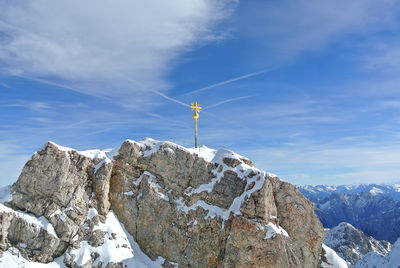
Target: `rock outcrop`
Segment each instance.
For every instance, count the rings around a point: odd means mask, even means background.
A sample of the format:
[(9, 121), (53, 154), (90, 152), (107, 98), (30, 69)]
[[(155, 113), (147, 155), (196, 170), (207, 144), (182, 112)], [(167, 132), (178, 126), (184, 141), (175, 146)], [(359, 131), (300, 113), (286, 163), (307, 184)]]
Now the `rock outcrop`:
[[(42, 262), (48, 262), (59, 256), (63, 256), (64, 263), (70, 267), (117, 267), (130, 262), (121, 261), (133, 257), (132, 243), (137, 243), (136, 250), (141, 250), (152, 260), (167, 267), (177, 264), (181, 267), (316, 267), (321, 266), (322, 243), (324, 232), (320, 222), (314, 213), (314, 206), (295, 187), (271, 174), (259, 170), (247, 159), (227, 150), (213, 150), (208, 148), (188, 149), (169, 142), (159, 142), (149, 138), (139, 142), (126, 140), (117, 153), (94, 151), (81, 152), (48, 143), (26, 164), (17, 182), (13, 185), (12, 200), (0, 212), (1, 229), (0, 250), (16, 247), (26, 259)], [(29, 217), (47, 220), (47, 229), (38, 223), (33, 229), (20, 215), (22, 209)], [(102, 246), (110, 250), (125, 250), (124, 257), (100, 258)], [(123, 233), (124, 226), (133, 239), (129, 242)], [(25, 231), (19, 235), (15, 226)], [(123, 226), (111, 228), (106, 226), (119, 226), (120, 221)], [(46, 249), (46, 255), (38, 254)]]

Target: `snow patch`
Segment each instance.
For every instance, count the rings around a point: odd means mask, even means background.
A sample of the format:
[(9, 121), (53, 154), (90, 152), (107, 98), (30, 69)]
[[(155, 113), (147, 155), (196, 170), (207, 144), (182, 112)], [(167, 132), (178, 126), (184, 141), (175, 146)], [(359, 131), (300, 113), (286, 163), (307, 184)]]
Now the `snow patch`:
[(278, 226), (274, 224), (271, 222), (270, 222), (266, 225), (262, 225), (259, 223), (257, 223), (258, 228), (261, 230), (266, 232), (264, 239), (265, 240), (273, 238), (275, 238), (277, 234), (283, 235), (287, 237), (289, 237), (288, 233), (282, 227), (278, 225)]

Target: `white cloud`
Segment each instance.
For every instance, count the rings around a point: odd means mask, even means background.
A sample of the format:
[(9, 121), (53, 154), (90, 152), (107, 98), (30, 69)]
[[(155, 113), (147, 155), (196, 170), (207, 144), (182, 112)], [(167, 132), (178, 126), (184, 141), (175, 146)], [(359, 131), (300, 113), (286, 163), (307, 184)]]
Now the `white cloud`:
[[(235, 4), (233, 0), (180, 0), (172, 1), (152, 0), (140, 1), (122, 0), (118, 1), (94, 0), (82, 1), (76, 0), (64, 1), (39, 0), (35, 1), (0, 1), (0, 65), (2, 73), (32, 77), (48, 77), (55, 78), (69, 87), (88, 94), (124, 97), (132, 97), (132, 92), (144, 94), (148, 89), (165, 90), (168, 84), (164, 79), (166, 72), (170, 69), (174, 59), (181, 54), (199, 45), (217, 39), (219, 34), (216, 30), (216, 24), (231, 14)], [(130, 77), (129, 81), (123, 77)]]

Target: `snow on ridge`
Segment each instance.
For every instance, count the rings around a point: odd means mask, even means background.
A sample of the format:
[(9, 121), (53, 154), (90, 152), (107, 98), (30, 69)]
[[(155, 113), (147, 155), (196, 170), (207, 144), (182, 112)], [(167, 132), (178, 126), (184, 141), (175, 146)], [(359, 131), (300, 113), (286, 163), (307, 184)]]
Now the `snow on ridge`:
[(98, 164), (95, 165), (95, 173), (103, 164), (104, 163), (108, 163), (112, 162), (114, 156), (118, 155), (118, 149), (104, 149), (106, 150), (94, 149), (90, 150), (80, 151), (77, 150), (72, 148), (59, 145), (52, 141), (48, 141), (48, 142), (44, 144), (40, 150), (44, 150), (47, 146), (49, 144), (55, 146), (61, 151), (66, 152), (64, 153), (76, 152), (79, 154), (89, 158), (93, 160), (100, 160)]
[(58, 238), (53, 226), (44, 216), (42, 216), (38, 218), (31, 214), (29, 214), (25, 212), (14, 210), (1, 204), (0, 205), (0, 212), (9, 213), (14, 213), (17, 218), (20, 218), (27, 222), (27, 223), (35, 225), (37, 229), (43, 228), (41, 229), (47, 230), (47, 232), (57, 238)]
[(205, 161), (213, 163), (221, 163), (223, 158), (232, 158), (240, 160), (248, 160), (248, 158), (242, 156), (230, 150), (223, 148), (218, 150), (209, 148), (207, 146), (203, 145), (197, 148), (187, 148), (172, 142), (168, 141), (160, 141), (150, 138), (145, 138), (138, 142), (129, 139), (125, 141), (127, 141), (137, 145), (145, 151), (141, 152), (143, 157), (147, 157), (159, 151), (163, 145), (169, 146), (164, 150), (171, 152), (168, 148), (177, 149), (187, 152), (191, 154), (195, 154), (199, 157), (203, 158)]

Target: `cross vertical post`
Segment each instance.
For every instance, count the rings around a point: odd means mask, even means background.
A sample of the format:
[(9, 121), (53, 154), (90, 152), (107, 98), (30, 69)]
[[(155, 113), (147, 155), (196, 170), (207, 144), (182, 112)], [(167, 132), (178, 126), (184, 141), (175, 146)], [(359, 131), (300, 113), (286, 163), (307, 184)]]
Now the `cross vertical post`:
[(193, 113), (193, 117), (195, 121), (195, 148), (199, 147), (198, 146), (197, 139), (197, 121), (199, 117), (199, 113), (202, 108), (198, 102), (196, 100), (195, 103), (194, 101), (190, 107)]

